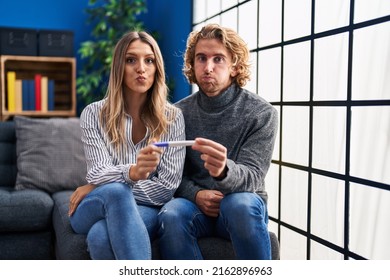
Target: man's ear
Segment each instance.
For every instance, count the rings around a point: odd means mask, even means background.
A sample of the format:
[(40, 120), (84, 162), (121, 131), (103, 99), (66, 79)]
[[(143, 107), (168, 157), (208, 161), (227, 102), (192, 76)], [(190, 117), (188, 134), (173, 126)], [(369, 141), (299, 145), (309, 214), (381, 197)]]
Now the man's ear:
[(230, 73), (231, 77), (233, 77), (237, 76), (238, 73), (237, 68), (237, 67), (233, 65), (231, 68), (230, 72), (232, 73)]

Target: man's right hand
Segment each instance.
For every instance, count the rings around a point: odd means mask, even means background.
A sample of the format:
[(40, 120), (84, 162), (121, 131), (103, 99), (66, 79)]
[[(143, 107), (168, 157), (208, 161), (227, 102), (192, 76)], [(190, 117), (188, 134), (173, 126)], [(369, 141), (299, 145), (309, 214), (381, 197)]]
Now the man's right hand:
[(200, 190), (196, 195), (195, 201), (197, 205), (204, 214), (211, 217), (218, 217), (220, 209), (220, 203), (224, 196), (220, 191), (214, 190)]

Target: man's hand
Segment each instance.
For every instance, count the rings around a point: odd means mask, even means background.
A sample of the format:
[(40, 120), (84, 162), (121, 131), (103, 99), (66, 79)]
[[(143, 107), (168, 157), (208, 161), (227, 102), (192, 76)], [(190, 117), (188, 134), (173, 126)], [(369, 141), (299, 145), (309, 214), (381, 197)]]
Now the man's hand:
[(68, 214), (69, 216), (73, 215), (79, 204), (84, 198), (85, 196), (93, 190), (95, 189), (95, 185), (89, 184), (78, 187), (74, 192), (73, 192), (70, 198), (69, 209)]
[(224, 196), (220, 191), (214, 190), (202, 190), (197, 193), (195, 200), (197, 205), (204, 214), (211, 217), (216, 217), (219, 215), (220, 207), (220, 203)]
[(148, 178), (149, 174), (155, 170), (160, 161), (160, 156), (162, 153), (162, 149), (152, 144), (142, 149), (141, 149), (137, 157), (137, 161), (135, 165), (132, 165), (130, 169), (129, 176), (133, 181), (144, 180)]
[(204, 162), (204, 166), (208, 171), (211, 176), (217, 178), (222, 178), (226, 176), (227, 153), (227, 149), (222, 145), (218, 143), (208, 139), (202, 138), (196, 138), (195, 143), (192, 147), (192, 149), (201, 152), (201, 158)]

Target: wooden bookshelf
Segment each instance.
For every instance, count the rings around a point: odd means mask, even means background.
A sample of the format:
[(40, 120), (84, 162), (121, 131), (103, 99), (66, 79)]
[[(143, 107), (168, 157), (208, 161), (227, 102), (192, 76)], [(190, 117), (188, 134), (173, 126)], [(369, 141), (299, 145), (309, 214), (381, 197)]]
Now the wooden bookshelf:
[[(0, 119), (3, 121), (18, 115), (36, 117), (72, 117), (76, 115), (76, 61), (74, 57), (56, 57), (20, 56), (2, 55), (0, 58), (0, 91), (1, 95), (0, 102)], [(10, 70), (16, 72), (16, 79), (34, 79), (35, 74), (40, 74), (54, 80), (55, 85), (54, 94), (54, 109), (49, 111), (26, 110), (10, 111), (8, 109), (7, 80), (7, 74)]]

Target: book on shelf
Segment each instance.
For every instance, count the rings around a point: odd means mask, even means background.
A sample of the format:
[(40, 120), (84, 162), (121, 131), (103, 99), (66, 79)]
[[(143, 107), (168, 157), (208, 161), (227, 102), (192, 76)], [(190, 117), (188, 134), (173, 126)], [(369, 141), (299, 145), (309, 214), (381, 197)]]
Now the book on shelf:
[(31, 79), (33, 80), (29, 80), (29, 110), (34, 111), (36, 107), (35, 100), (35, 80)]
[(54, 110), (55, 81), (41, 74), (34, 75), (32, 79), (16, 79), (16, 73), (12, 71), (7, 71), (7, 107), (9, 112), (16, 113), (24, 111), (38, 111), (45, 112)]
[(16, 73), (13, 71), (8, 71), (7, 74), (7, 99), (8, 111), (11, 112), (15, 112), (16, 107), (15, 100), (15, 87)]
[(30, 110), (30, 99), (29, 101), (30, 96), (29, 91), (29, 80), (24, 79), (23, 81), (22, 79), (22, 110), (25, 111)]
[(21, 112), (22, 110), (22, 80), (18, 79), (16, 79), (15, 82), (15, 112)]
[(54, 94), (55, 84), (54, 80), (50, 79), (48, 81), (48, 109), (49, 111), (53, 111), (54, 109)]
[(22, 80), (22, 110), (25, 111), (34, 111), (35, 109), (35, 80), (31, 79), (26, 79)]
[(48, 77), (46, 76), (41, 76), (41, 111), (43, 112), (47, 112), (48, 110)]
[(41, 111), (41, 81), (42, 75), (40, 74), (35, 74), (34, 78), (35, 82), (35, 110), (37, 111)]

